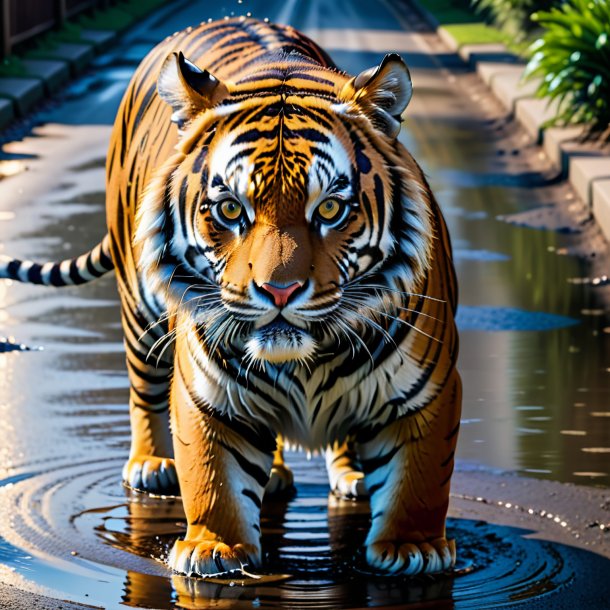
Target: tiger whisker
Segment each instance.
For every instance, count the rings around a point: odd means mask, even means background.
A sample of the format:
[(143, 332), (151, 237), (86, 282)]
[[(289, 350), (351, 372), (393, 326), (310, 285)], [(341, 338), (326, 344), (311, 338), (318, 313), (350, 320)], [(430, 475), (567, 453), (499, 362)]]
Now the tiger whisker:
[[(342, 327), (344, 331), (354, 336), (362, 346), (369, 357), (373, 368), (375, 364), (373, 357), (370, 351), (365, 343), (362, 339), (345, 321), (338, 317), (335, 317), (334, 320)], [(355, 352), (352, 353), (355, 355)]]
[[(382, 313), (378, 310), (365, 302), (365, 297), (369, 297), (372, 296), (365, 293), (352, 293), (350, 290), (349, 294), (345, 293), (344, 298), (349, 298), (360, 299), (359, 304), (377, 313)], [(392, 307), (399, 310), (408, 312), (415, 313), (424, 317), (429, 318), (442, 324), (446, 321), (436, 317), (414, 309), (400, 306), (396, 305), (392, 302)]]
[(384, 290), (406, 296), (427, 299), (435, 302), (446, 303), (445, 300), (417, 293), (402, 291), (383, 285), (369, 284), (365, 284), (358, 281), (354, 281), (348, 283), (343, 286), (344, 291), (348, 290), (352, 287), (359, 288), (367, 288), (379, 290)]
[[(411, 328), (431, 339), (438, 342), (442, 344), (441, 340), (427, 333), (415, 325), (399, 317), (388, 314), (375, 309), (371, 308), (371, 311), (400, 323), (405, 324)], [(356, 313), (352, 309), (351, 312)], [(363, 315), (357, 314), (361, 317)]]
[[(384, 337), (387, 341), (392, 343), (397, 350), (398, 346), (393, 338), (386, 329), (384, 329), (378, 324), (371, 319), (361, 314), (354, 308), (350, 307), (349, 309), (351, 313), (361, 320), (366, 324), (367, 324), (381, 332)], [(389, 314), (384, 314), (381, 312), (376, 312), (382, 315), (386, 315), (390, 318)], [(343, 303), (347, 305), (352, 305), (349, 303)]]

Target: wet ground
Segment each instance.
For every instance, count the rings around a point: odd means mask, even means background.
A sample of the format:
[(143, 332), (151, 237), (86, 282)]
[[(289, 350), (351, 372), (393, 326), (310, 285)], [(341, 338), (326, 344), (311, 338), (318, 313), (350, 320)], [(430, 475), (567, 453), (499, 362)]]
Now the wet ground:
[(179, 502), (128, 494), (120, 485), (120, 468), (128, 450), (127, 384), (116, 294), (112, 276), (82, 288), (55, 290), (0, 282), (0, 334), (7, 337), (0, 354), (0, 567), (0, 607), (53, 608), (75, 606), (39, 596), (99, 607), (283, 607), (306, 608), (408, 607), (419, 608), (609, 608), (610, 494), (606, 488), (610, 471), (610, 331), (607, 247), (567, 187), (556, 180), (544, 159), (504, 117), (482, 86), (403, 4), (377, 1), (311, 2), (244, 2), (208, 8), (206, 2), (179, 2), (135, 29), (68, 90), (63, 98), (4, 135), (0, 180), (0, 235), (5, 253), (52, 260), (84, 251), (104, 235), (104, 159), (114, 113), (132, 71), (153, 43), (182, 27), (233, 11), (290, 23), (311, 33), (352, 74), (377, 63), (386, 51), (400, 51), (412, 69), (415, 92), (401, 137), (423, 166), (444, 209), (452, 233), (460, 284), (461, 369), (465, 383), (464, 414), (449, 524), (449, 533), (458, 540), (460, 562), (454, 575), (409, 581), (380, 579), (368, 574), (357, 549), (368, 520), (366, 506), (329, 499), (321, 461), (292, 455), (299, 492), (290, 502), (271, 505), (262, 525), (268, 572), (293, 578), (246, 588), (172, 577), (161, 562), (171, 541), (185, 529)]

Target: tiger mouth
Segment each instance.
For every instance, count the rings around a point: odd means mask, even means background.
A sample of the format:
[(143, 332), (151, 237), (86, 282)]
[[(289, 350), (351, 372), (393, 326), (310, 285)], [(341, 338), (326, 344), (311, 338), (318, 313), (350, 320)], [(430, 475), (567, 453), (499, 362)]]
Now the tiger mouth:
[(272, 321), (255, 330), (246, 344), (246, 350), (253, 359), (275, 363), (287, 362), (294, 360), (306, 361), (314, 355), (317, 345), (311, 334), (304, 329), (296, 326), (287, 320), (280, 313)]

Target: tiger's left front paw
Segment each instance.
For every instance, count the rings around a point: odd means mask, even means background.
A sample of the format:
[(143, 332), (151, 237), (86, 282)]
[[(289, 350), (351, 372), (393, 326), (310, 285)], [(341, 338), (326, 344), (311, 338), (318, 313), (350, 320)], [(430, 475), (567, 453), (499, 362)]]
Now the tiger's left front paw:
[(246, 567), (256, 566), (260, 563), (259, 558), (259, 551), (253, 545), (245, 544), (238, 544), (231, 546), (218, 541), (178, 540), (174, 545), (168, 558), (169, 567), (176, 572), (190, 576), (199, 576), (204, 577), (225, 575), (234, 572), (243, 572)]
[(455, 541), (438, 538), (430, 542), (420, 542), (414, 543), (394, 541), (381, 541), (370, 544), (366, 549), (366, 558), (369, 565), (373, 568), (389, 575), (414, 575), (423, 573), (432, 574), (445, 571), (453, 567), (456, 561), (456, 554)]

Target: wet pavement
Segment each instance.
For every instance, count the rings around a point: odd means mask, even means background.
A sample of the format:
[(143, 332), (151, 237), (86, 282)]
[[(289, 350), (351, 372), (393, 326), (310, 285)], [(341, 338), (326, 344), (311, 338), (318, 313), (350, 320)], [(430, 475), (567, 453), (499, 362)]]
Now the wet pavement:
[[(401, 138), (425, 169), (451, 228), (460, 283), (461, 369), (465, 384), (464, 410), (449, 525), (450, 534), (458, 540), (459, 566), (454, 575), (408, 581), (377, 578), (367, 572), (358, 549), (368, 518), (365, 505), (329, 499), (321, 460), (291, 455), (299, 489), (295, 499), (269, 507), (262, 524), (268, 573), (293, 578), (244, 587), (172, 577), (161, 561), (173, 539), (185, 530), (180, 503), (127, 493), (120, 485), (120, 469), (128, 451), (127, 385), (117, 297), (112, 276), (86, 286), (57, 290), (0, 282), (0, 334), (7, 337), (0, 352), (0, 581), (0, 607), (74, 607), (38, 596), (106, 608), (236, 607), (351, 608), (363, 607), (466, 608), (514, 607), (518, 608), (609, 607), (610, 499), (610, 474), (610, 294), (601, 274), (608, 269), (608, 250), (567, 187), (555, 180), (547, 164), (508, 122), (480, 83), (401, 2), (363, 1), (321, 2), (236, 2), (232, 3), (178, 2), (140, 25), (105, 55), (58, 100), (7, 135), (0, 162), (0, 236), (3, 252), (42, 260), (63, 258), (86, 250), (104, 235), (104, 160), (114, 114), (134, 67), (156, 41), (188, 25), (234, 12), (286, 22), (308, 32), (328, 50), (340, 67), (354, 73), (377, 63), (386, 51), (400, 51), (411, 68), (415, 91)], [(508, 470), (548, 481), (505, 474)]]

